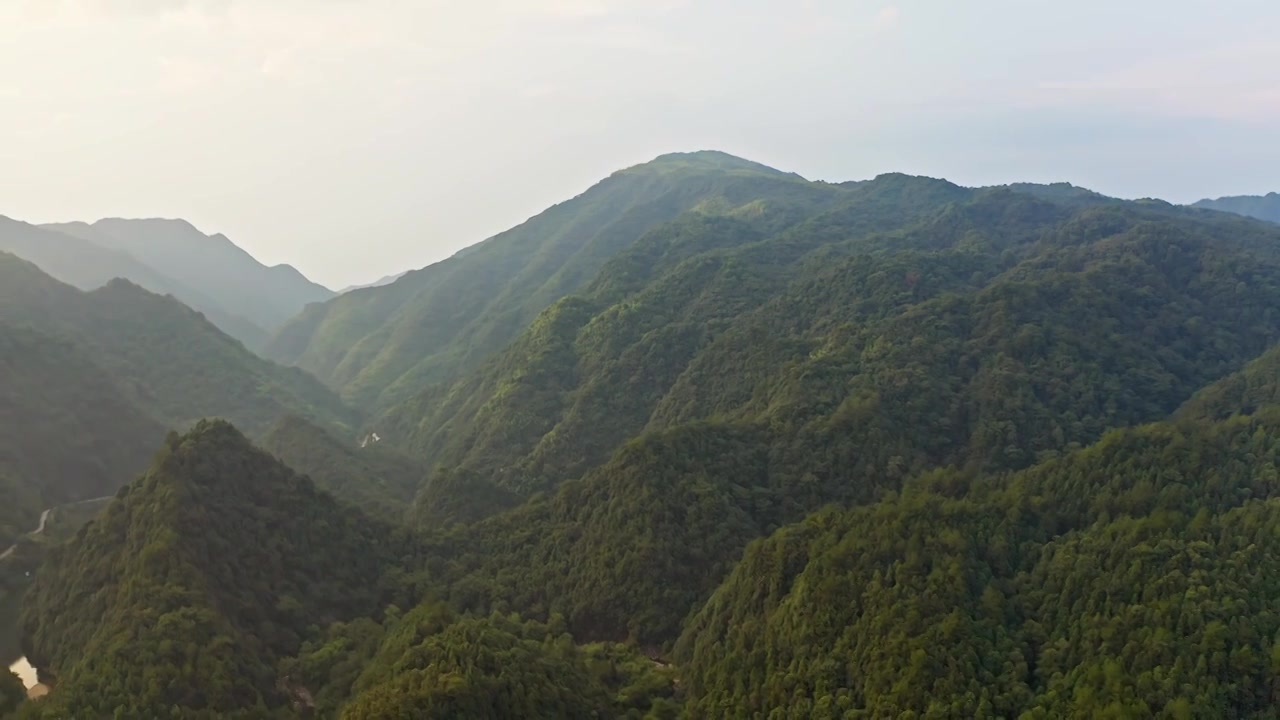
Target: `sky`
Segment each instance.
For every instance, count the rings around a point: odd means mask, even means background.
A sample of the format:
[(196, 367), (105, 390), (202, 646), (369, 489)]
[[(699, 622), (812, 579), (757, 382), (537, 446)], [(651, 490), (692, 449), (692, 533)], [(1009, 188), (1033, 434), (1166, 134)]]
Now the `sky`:
[(612, 172), (671, 151), (720, 149), (814, 179), (851, 181), (893, 171), (941, 177), (966, 185), (1065, 180), (1119, 197), (1159, 197), (1173, 201), (1280, 190), (1280, 5), (1276, 0), (285, 0), (0, 0), (0, 213), (32, 223), (108, 217), (183, 217), (208, 233), (222, 232), (266, 264), (288, 263), (335, 289), (429, 264), (580, 193)]

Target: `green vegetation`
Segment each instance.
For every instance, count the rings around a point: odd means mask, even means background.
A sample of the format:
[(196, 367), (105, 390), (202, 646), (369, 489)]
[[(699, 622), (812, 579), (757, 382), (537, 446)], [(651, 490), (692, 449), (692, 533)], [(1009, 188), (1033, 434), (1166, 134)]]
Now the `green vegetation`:
[(0, 675), (0, 717), (7, 716), (15, 710), (26, 700), (26, 690), (18, 676), (6, 668)]
[[(531, 499), (511, 512), (435, 536), (453, 603), (481, 611), (503, 607), (538, 617), (561, 612), (575, 637), (668, 645), (752, 539), (831, 503), (864, 504), (933, 468), (952, 466), (990, 473), (1022, 469), (1095, 441), (1108, 430), (1166, 418), (1201, 387), (1233, 371), (1280, 338), (1280, 233), (1259, 224), (1173, 208), (1114, 205), (1061, 206), (1002, 189), (969, 196), (933, 181), (892, 176), (855, 186), (863, 198), (770, 236), (732, 219), (687, 218), (648, 235), (606, 267), (584, 296), (563, 299), (541, 315), (525, 335), (471, 376), (429, 390), (379, 421), (384, 437), (445, 466), (449, 477), (467, 477)], [(847, 235), (841, 217), (891, 219), (895, 200), (908, 196), (917, 218), (898, 232)], [(665, 263), (664, 252), (705, 246), (713, 250)]]
[(1280, 416), (1275, 413), (1217, 424), (1159, 425), (1111, 433), (1097, 445), (1011, 476), (973, 477), (954, 470), (926, 474), (897, 494), (865, 508), (825, 511), (750, 546), (731, 576), (688, 625), (677, 651), (689, 693), (688, 714), (700, 717), (829, 718), (898, 715), (953, 717), (1274, 717), (1275, 649), (1280, 633), (1275, 574), (1280, 567)]
[[(1276, 718), (1280, 649), (1280, 227), (1158, 201), (1122, 202), (1065, 185), (973, 189), (896, 174), (840, 185), (813, 183), (719, 154), (675, 155), (625, 171), (519, 228), (399, 281), (310, 308), (278, 337), (275, 348), (378, 412), (361, 427), (371, 442), (348, 445), (358, 419), (269, 366), (239, 414), (277, 460), (219, 421), (168, 439), (150, 469), (43, 564), (25, 602), (24, 649), (56, 681), (50, 698), (23, 706), (28, 717), (91, 717), (109, 707), (121, 717), (503, 718), (507, 717), (722, 718)], [(66, 291), (35, 274), (0, 284), (2, 312), (90, 338), (103, 372), (138, 408), (172, 408), (204, 397), (148, 367), (188, 356), (103, 310), (126, 343), (144, 343), (157, 356), (127, 355), (59, 309)], [(98, 304), (152, 308), (153, 299), (118, 284), (103, 291)], [(277, 418), (301, 406), (309, 419)]]
[(401, 522), (426, 474), (425, 468), (381, 443), (370, 443), (363, 447), (346, 444), (312, 423), (294, 416), (287, 416), (270, 428), (260, 445), (293, 469), (307, 476), (322, 490), (363, 510), (370, 515), (394, 523)]
[(0, 322), (28, 326), (76, 346), (112, 379), (117, 389), (139, 408), (170, 428), (185, 428), (200, 418), (222, 416), (256, 437), (287, 413), (304, 416), (336, 431), (353, 434), (359, 418), (319, 382), (297, 369), (284, 368), (250, 354), (240, 343), (220, 332), (203, 317), (171, 298), (154, 295), (126, 281), (117, 280), (86, 294), (50, 278), (33, 265), (9, 255), (0, 254)]
[(32, 541), (49, 546), (57, 545), (71, 539), (79, 529), (98, 517), (115, 496), (105, 496), (71, 503), (51, 508), (43, 531), (37, 535), (32, 536)]
[(452, 379), (513, 341), (545, 307), (588, 284), (603, 264), (647, 231), (709, 201), (737, 208), (765, 198), (820, 207), (838, 197), (837, 187), (810, 184), (797, 177), (720, 153), (675, 154), (615, 174), (573, 199), (555, 206), (519, 226), (462, 251), (451, 258), (406, 275), (388, 286), (351, 291), (323, 304), (312, 306), (280, 330), (267, 352), (270, 358), (309, 370), (359, 407), (386, 407), (414, 395), (425, 385)]
[[(622, 442), (640, 433), (715, 418), (769, 425), (795, 458), (789, 471), (821, 478), (856, 472), (887, 485), (937, 464), (975, 462), (990, 468), (1016, 468), (1097, 437), (1106, 429), (1163, 418), (1204, 384), (1240, 366), (1277, 338), (1274, 305), (1280, 297), (1280, 262), (1274, 230), (1225, 217), (1198, 221), (1185, 211), (1111, 206), (1062, 207), (1006, 191), (990, 191), (956, 203), (960, 188), (940, 193), (935, 181), (889, 177), (854, 187), (848, 204), (770, 236), (737, 219), (686, 218), (642, 239), (606, 267), (583, 296), (563, 299), (543, 313), (523, 336), (483, 368), (451, 384), (437, 385), (395, 408), (376, 424), (384, 438), (442, 466), (476, 471), (519, 493), (547, 489), (604, 462)], [(909, 201), (915, 214), (904, 229), (884, 235), (869, 218), (880, 217), (886, 228), (904, 219), (891, 210)], [(823, 490), (821, 500), (858, 498), (864, 487)], [(728, 238), (744, 238), (745, 245), (728, 247)]]
[(384, 627), (367, 620), (333, 625), (322, 639), (305, 645), (298, 657), (282, 663), (282, 673), (295, 688), (320, 688), (311, 706), (319, 716), (358, 720), (405, 718), (629, 718), (658, 720), (677, 717), (673, 672), (625, 647), (606, 643), (579, 647), (555, 622), (544, 624), (496, 614), (486, 617), (460, 616), (439, 603), (425, 603), (399, 618), (390, 615)]
[[(620, 443), (644, 430), (675, 424), (654, 416), (665, 402), (692, 397), (682, 386), (686, 373), (736, 326), (742, 326), (790, 284), (811, 276), (810, 253), (859, 233), (876, 233), (929, 216), (969, 191), (937, 180), (887, 176), (849, 189), (840, 204), (809, 219), (783, 203), (776, 206), (780, 222), (771, 215), (742, 217), (707, 216), (700, 210), (649, 233), (604, 267), (583, 296), (566, 298), (542, 313), (524, 335), (482, 369), (451, 384), (437, 385), (395, 408), (377, 423), (383, 436), (438, 464), (501, 473), (501, 483), (519, 491), (540, 490), (604, 462)], [(718, 374), (711, 385), (751, 381)], [(823, 307), (824, 312), (845, 312), (844, 307)]]
[(275, 666), (278, 659), (293, 654), (315, 624), (372, 615), (382, 607), (381, 574), (394, 556), (390, 529), (333, 500), (264, 452), (253, 448), (233, 427), (221, 422), (202, 422), (187, 436), (172, 434), (145, 475), (122, 491), (116, 501), (68, 545), (53, 549), (28, 594), (24, 623), (28, 657), (56, 678), (57, 692), (37, 707), (40, 717), (88, 717), (110, 707), (127, 717), (194, 717), (259, 717), (288, 705), (285, 693), (277, 687)]
[(0, 324), (0, 427), (4, 427), (4, 438), (0, 445), (0, 488), (5, 502), (0, 504), (0, 550), (8, 547), (17, 537), (36, 528), (42, 510), (60, 504), (111, 494), (142, 470), (165, 433), (162, 426), (130, 402), (105, 373), (75, 346), (32, 331)]

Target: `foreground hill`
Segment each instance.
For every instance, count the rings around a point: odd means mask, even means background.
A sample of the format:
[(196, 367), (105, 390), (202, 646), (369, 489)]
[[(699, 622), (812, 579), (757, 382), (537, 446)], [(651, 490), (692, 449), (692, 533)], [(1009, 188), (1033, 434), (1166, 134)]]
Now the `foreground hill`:
[(109, 376), (76, 346), (41, 335), (33, 331), (0, 323), (0, 438), (0, 488), (4, 502), (0, 504), (0, 548), (7, 548), (15, 537), (36, 527), (42, 510), (60, 504), (112, 494), (141, 471), (164, 435), (164, 427), (126, 398)]
[(102, 247), (124, 252), (189, 288), (206, 296), (230, 313), (247, 319), (271, 333), (309, 303), (322, 301), (334, 296), (333, 292), (309, 280), (290, 265), (265, 266), (221, 234), (207, 235), (181, 219), (131, 219), (107, 218), (88, 224), (81, 222), (44, 226), (83, 238)]
[(393, 555), (387, 528), (340, 504), (248, 441), (226, 422), (203, 422), (185, 436), (171, 435), (149, 469), (68, 545), (52, 550), (30, 591), (25, 620), (28, 656), (57, 679), (57, 692), (34, 713), (40, 717), (96, 717), (106, 707), (130, 717), (260, 717), (291, 702), (285, 690), (277, 686), (276, 661), (297, 651), (309, 627), (373, 614), (381, 608), (376, 582)]
[(299, 370), (281, 367), (254, 355), (195, 312), (171, 298), (157, 296), (127, 281), (117, 280), (87, 294), (56, 281), (31, 264), (0, 253), (0, 321), (28, 326), (77, 346), (115, 381), (118, 388), (131, 402), (168, 427), (183, 428), (202, 417), (225, 417), (257, 436), (285, 414), (303, 415), (334, 429), (350, 429), (357, 421), (356, 416), (319, 382)]
[(170, 295), (203, 314), (224, 332), (239, 340), (251, 349), (260, 350), (270, 336), (267, 330), (244, 317), (231, 312), (211, 296), (159, 271), (129, 253), (93, 242), (91, 233), (76, 231), (82, 224), (35, 226), (0, 216), (0, 251), (10, 253), (31, 262), (56, 279), (86, 291), (100, 288), (116, 278), (124, 278), (157, 294)]
[(573, 199), (553, 207), (517, 227), (464, 250), (449, 259), (407, 274), (387, 286), (351, 291), (323, 305), (311, 306), (281, 330), (268, 350), (268, 357), (311, 371), (357, 405), (386, 407), (432, 383), (449, 379), (512, 342), (546, 306), (588, 284), (602, 265), (649, 229), (699, 205), (739, 207), (763, 197), (785, 198), (792, 204), (820, 206), (840, 194), (835, 187), (810, 184), (800, 178), (720, 153), (696, 153), (670, 156), (617, 173)]
[(771, 711), (779, 718), (839, 717), (850, 711), (876, 716), (908, 714), (959, 717), (1274, 717), (1276, 643), (1280, 633), (1280, 474), (1280, 418), (1274, 405), (1262, 414), (1214, 424), (1157, 425), (1112, 433), (1097, 445), (1012, 476), (978, 478), (951, 470), (924, 476), (899, 494), (862, 509), (825, 511), (750, 546), (732, 574), (688, 624), (678, 650), (689, 695), (689, 717), (747, 717)]
[(1280, 224), (1280, 193), (1273, 192), (1263, 196), (1236, 196), (1202, 200), (1194, 204), (1193, 207), (1224, 211), (1268, 221)]
[(66, 545), (52, 550), (30, 591), (24, 621), (28, 657), (57, 680), (51, 697), (26, 706), (26, 718), (97, 717), (105, 707), (124, 717), (296, 717), (309, 709), (327, 717), (373, 718), (422, 717), (639, 718), (655, 705), (674, 710), (672, 676), (628, 649), (604, 644), (579, 648), (557, 625), (522, 621), (515, 616), (463, 617), (432, 601), (405, 613), (389, 603), (405, 596), (393, 570), (411, 551), (388, 527), (332, 499), (222, 422), (203, 422), (185, 436), (171, 434), (146, 473), (122, 491), (105, 511)]

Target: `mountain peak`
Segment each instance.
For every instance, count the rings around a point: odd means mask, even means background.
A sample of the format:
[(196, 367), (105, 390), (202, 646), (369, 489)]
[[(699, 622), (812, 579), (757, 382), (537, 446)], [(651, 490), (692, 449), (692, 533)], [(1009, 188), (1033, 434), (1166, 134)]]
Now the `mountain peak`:
[[(342, 505), (261, 449), (225, 421), (205, 420), (184, 435), (170, 434), (148, 470), (115, 498), (105, 511), (43, 566), (30, 592), (33, 610), (25, 617), (33, 658), (59, 678), (55, 717), (90, 717), (102, 706), (123, 708), (129, 717), (158, 717), (155, 708), (178, 708), (182, 717), (227, 717), (246, 707), (281, 707), (289, 702), (277, 685), (275, 661), (296, 652), (310, 624), (370, 615), (378, 608), (377, 572), (388, 560), (389, 539), (383, 526)], [(82, 650), (106, 645), (109, 637), (120, 657), (164, 646), (188, 649), (187, 664), (202, 672), (172, 675), (158, 683), (144, 666), (115, 662), (103, 664)], [(179, 598), (190, 622), (151, 622), (132, 633), (117, 621), (128, 617), (175, 618), (174, 601)], [(86, 625), (69, 620), (82, 614), (107, 620)]]
[(652, 171), (668, 172), (673, 171), (742, 171), (759, 172), (782, 176), (793, 175), (768, 166), (721, 151), (713, 150), (701, 150), (686, 152), (674, 152), (661, 155), (648, 162), (628, 168), (621, 172)]
[(179, 218), (164, 218), (160, 217), (140, 218), (106, 217), (94, 222), (89, 226), (100, 230), (109, 231), (115, 229), (136, 232), (140, 229), (156, 232), (179, 232), (185, 235), (198, 236), (206, 238), (211, 237), (197, 228), (187, 220)]

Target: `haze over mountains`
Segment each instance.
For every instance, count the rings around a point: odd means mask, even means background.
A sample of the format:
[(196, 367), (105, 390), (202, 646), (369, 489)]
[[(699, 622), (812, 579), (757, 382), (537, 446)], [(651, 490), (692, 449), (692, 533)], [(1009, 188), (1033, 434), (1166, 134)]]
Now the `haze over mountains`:
[(11, 503), (7, 509), (21, 520), (10, 525), (9, 539), (18, 528), (30, 529), (42, 508), (112, 493), (141, 470), (167, 428), (184, 429), (202, 417), (224, 417), (258, 437), (284, 413), (302, 413), (351, 434), (360, 417), (317, 381), (299, 370), (281, 367), (259, 358), (197, 313), (172, 298), (157, 295), (119, 278), (87, 293), (52, 278), (27, 261), (0, 252), (0, 342), (6, 347), (4, 390), (0, 395), (0, 426), (6, 439), (0, 446), (0, 475), (29, 489), (28, 502)]
[(1214, 199), (1206, 199), (1195, 203), (1194, 207), (1199, 207), (1230, 212), (1273, 222), (1280, 223), (1280, 193), (1272, 192), (1264, 196), (1233, 196)]
[(25, 258), (55, 277), (84, 290), (96, 289), (114, 278), (123, 278), (154, 292), (171, 295), (206, 315), (214, 324), (255, 351), (260, 351), (274, 331), (308, 303), (322, 301), (335, 293), (306, 279), (289, 265), (265, 267), (222, 235), (205, 235), (183, 220), (148, 219), (144, 220), (104, 219), (91, 224), (76, 222), (35, 226), (0, 217), (0, 250)]
[[(1280, 225), (1212, 209), (1108, 198), (1068, 184), (965, 188), (944, 180), (893, 173), (849, 183), (818, 183), (721, 152), (674, 153), (616, 173), (515, 228), (392, 282), (300, 306), (256, 356), (192, 308), (121, 279), (85, 293), (16, 256), (0, 254), (0, 489), (14, 499), (0, 523), (11, 539), (46, 506), (125, 488), (76, 538), (47, 552), (24, 602), (22, 648), (54, 685), (50, 697), (22, 704), (21, 717), (451, 718), (1274, 717), (1280, 624)], [(210, 293), (176, 252), (127, 266), (148, 248), (212, 247), (209, 261), (236, 256), (221, 240), (164, 220), (53, 228), (7, 222), (0, 237), (52, 265), (80, 251)], [(300, 298), (298, 275), (256, 268), (258, 305)]]

